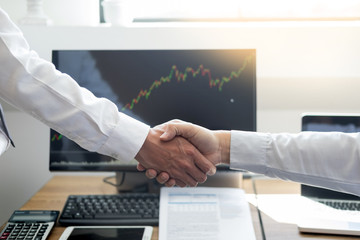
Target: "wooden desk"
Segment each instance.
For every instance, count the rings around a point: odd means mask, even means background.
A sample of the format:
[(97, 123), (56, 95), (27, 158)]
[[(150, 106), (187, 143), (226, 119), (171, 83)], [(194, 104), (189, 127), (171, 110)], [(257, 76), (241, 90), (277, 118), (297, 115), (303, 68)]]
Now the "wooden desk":
[[(61, 211), (69, 194), (112, 194), (116, 193), (116, 189), (111, 185), (103, 183), (103, 176), (55, 176), (32, 197), (21, 209), (32, 210), (42, 209), (45, 210), (57, 210)], [(295, 225), (279, 223), (262, 213), (262, 219), (265, 227), (265, 231), (267, 240), (284, 239), (288, 240), (305, 239), (344, 239), (348, 240), (360, 238), (339, 236), (316, 235), (308, 234), (300, 234)], [(286, 182), (278, 180), (256, 180), (255, 182), (258, 193), (299, 193), (300, 189), (299, 184)], [(256, 208), (254, 206), (250, 205), (251, 212), (255, 229), (256, 239), (261, 240), (262, 238), (258, 215)], [(58, 240), (65, 228), (57, 224), (52, 231), (48, 239), (51, 240)], [(248, 193), (253, 193), (252, 182), (246, 178), (243, 182), (243, 188)], [(158, 227), (154, 227), (154, 230), (152, 240), (158, 240)]]

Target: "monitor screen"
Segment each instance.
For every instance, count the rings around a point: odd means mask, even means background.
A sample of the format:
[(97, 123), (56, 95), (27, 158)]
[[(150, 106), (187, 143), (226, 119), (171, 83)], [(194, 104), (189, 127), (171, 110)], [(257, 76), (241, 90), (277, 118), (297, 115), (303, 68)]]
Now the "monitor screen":
[[(223, 129), (228, 130), (232, 129), (254, 131), (256, 130), (256, 51), (252, 49), (213, 49), (209, 50), (53, 50), (53, 62), (58, 70), (68, 74), (76, 80), (80, 86), (87, 88), (98, 97), (104, 97), (114, 102), (120, 111), (149, 125), (154, 126), (168, 121), (172, 119), (179, 119), (197, 124), (213, 130)], [(136, 171), (136, 161), (125, 164), (120, 161), (85, 150), (70, 140), (51, 129), (50, 142), (50, 171)]]

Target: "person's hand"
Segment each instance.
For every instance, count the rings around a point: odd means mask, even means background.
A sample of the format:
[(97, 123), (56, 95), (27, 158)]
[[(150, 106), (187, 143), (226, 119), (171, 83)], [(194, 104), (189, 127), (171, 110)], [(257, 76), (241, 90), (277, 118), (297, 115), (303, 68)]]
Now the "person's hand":
[(195, 186), (199, 183), (206, 181), (207, 175), (215, 171), (215, 166), (208, 160), (190, 143), (182, 137), (176, 137), (171, 141), (161, 141), (160, 137), (163, 133), (162, 128), (151, 128), (149, 133), (141, 149), (135, 158), (141, 166), (147, 169), (151, 169), (157, 174), (161, 172), (166, 172), (179, 186), (184, 187), (188, 185), (191, 186)]
[(215, 165), (223, 163), (229, 163), (230, 145), (230, 131), (212, 131), (203, 127), (187, 122), (179, 120), (172, 120), (168, 122), (157, 126), (155, 126), (165, 132), (159, 137), (163, 141), (168, 141), (172, 140), (175, 136), (182, 136), (190, 142), (210, 161)]
[(157, 182), (161, 184), (163, 184), (168, 187), (172, 187), (176, 185), (180, 186), (182, 186), (177, 183), (175, 179), (170, 178), (169, 174), (166, 172), (161, 172), (158, 174), (156, 170), (152, 169), (147, 169), (139, 163), (138, 162), (137, 169), (139, 171), (144, 171), (146, 170), (145, 174), (149, 179), (153, 179), (156, 178)]
[[(229, 164), (230, 160), (230, 131), (211, 131), (207, 129), (197, 125), (182, 121), (178, 120), (173, 120), (164, 124), (154, 127), (160, 129), (165, 132), (159, 137), (163, 141), (169, 141), (178, 135), (184, 137), (200, 150), (200, 152), (215, 165), (222, 163)], [(138, 170), (142, 171), (146, 170), (146, 176), (151, 179), (156, 178), (158, 182), (165, 185), (170, 187), (175, 185), (175, 180), (170, 178), (170, 176), (165, 172), (161, 172), (159, 175), (154, 169), (150, 169), (138, 163)]]

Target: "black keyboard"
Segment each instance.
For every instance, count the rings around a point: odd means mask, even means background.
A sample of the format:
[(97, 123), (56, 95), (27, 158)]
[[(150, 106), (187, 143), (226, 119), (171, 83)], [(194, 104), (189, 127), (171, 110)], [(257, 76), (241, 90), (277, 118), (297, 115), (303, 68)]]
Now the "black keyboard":
[(59, 223), (63, 225), (142, 225), (149, 225), (156, 226), (159, 222), (159, 194), (149, 193), (122, 193), (114, 195), (73, 195), (69, 196), (59, 219)]
[(331, 200), (319, 200), (319, 202), (336, 209), (354, 211), (360, 211), (360, 201), (349, 201)]

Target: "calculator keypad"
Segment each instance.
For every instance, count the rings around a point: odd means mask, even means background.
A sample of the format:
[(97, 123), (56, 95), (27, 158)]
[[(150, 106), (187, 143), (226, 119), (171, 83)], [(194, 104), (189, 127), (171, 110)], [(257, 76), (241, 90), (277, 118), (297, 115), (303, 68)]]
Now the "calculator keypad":
[(45, 240), (52, 227), (53, 223), (8, 223), (7, 225), (0, 236), (0, 240), (6, 239), (7, 240)]

